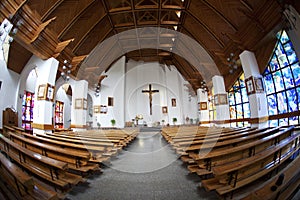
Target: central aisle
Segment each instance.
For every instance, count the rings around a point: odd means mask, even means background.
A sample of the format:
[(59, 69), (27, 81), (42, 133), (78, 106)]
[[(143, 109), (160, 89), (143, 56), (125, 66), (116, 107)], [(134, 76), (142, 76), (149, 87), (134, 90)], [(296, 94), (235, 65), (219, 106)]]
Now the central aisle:
[(139, 199), (148, 200), (181, 200), (218, 199), (214, 192), (208, 193), (203, 189), (199, 189), (200, 178), (196, 175), (189, 174), (187, 168), (165, 141), (159, 132), (142, 132), (137, 136), (136, 140), (132, 143), (120, 154), (112, 161), (110, 166), (105, 167), (102, 174), (88, 177), (87, 183), (76, 186), (67, 196), (68, 199), (77, 200), (88, 200), (92, 199), (111, 200), (135, 200)]

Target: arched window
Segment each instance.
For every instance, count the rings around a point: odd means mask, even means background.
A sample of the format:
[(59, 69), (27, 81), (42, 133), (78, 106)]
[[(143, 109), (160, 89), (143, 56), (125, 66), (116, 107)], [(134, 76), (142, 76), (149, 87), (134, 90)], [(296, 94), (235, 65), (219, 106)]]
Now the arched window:
[[(299, 124), (299, 115), (294, 112), (299, 110), (300, 98), (300, 70), (299, 61), (295, 51), (293, 45), (285, 31), (282, 31), (277, 34), (278, 41), (277, 43), (270, 61), (263, 75), (265, 83), (268, 105), (268, 110), (270, 119), (269, 126), (288, 125)], [(286, 113), (290, 113), (287, 117)]]
[[(229, 104), (230, 114), (230, 118), (231, 120), (235, 120), (236, 122), (231, 123), (231, 126), (238, 126), (240, 127), (245, 126), (249, 126), (249, 123), (244, 119), (249, 119), (250, 117), (250, 106), (248, 97), (245, 85), (245, 78), (243, 73), (234, 84), (228, 93)], [(240, 121), (237, 120), (241, 119), (240, 120)]]

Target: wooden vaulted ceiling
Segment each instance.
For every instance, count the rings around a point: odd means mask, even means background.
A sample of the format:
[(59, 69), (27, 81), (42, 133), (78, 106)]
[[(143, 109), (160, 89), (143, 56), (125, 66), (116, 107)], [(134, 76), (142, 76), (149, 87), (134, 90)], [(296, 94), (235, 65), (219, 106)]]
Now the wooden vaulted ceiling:
[[(32, 54), (44, 59), (54, 57), (60, 61), (67, 60), (73, 64), (72, 73), (75, 77), (77, 72), (84, 72), (86, 78), (97, 81), (103, 79), (95, 70), (106, 71), (121, 55), (126, 55), (127, 59), (150, 61), (158, 61), (167, 65), (174, 65), (189, 82), (194, 90), (200, 87), (203, 76), (198, 69), (197, 63), (190, 63), (184, 58), (172, 52), (173, 49), (189, 50), (189, 45), (182, 42), (174, 42), (174, 34), (166, 32), (154, 31), (146, 36), (136, 31), (130, 31), (128, 35), (118, 37), (112, 45), (103, 45), (100, 53), (103, 58), (101, 64), (80, 68), (87, 58), (100, 55), (91, 53), (95, 47), (107, 39), (125, 32), (145, 27), (157, 27), (181, 33), (188, 36), (198, 42), (212, 59), (219, 71), (225, 78), (225, 83), (228, 88), (234, 81), (241, 71), (241, 67), (230, 75), (227, 59), (232, 52), (237, 60), (239, 54), (245, 50), (255, 51), (261, 71), (265, 67), (275, 44), (275, 33), (285, 26), (282, 13), (285, 4), (292, 4), (299, 12), (299, 1), (295, 0), (154, 0), (8, 0), (1, 1), (0, 19), (9, 18), (14, 25), (18, 27), (18, 31), (11, 46), (8, 64), (9, 68), (20, 73)], [(190, 50), (189, 54), (191, 54), (201, 62), (197, 51)]]

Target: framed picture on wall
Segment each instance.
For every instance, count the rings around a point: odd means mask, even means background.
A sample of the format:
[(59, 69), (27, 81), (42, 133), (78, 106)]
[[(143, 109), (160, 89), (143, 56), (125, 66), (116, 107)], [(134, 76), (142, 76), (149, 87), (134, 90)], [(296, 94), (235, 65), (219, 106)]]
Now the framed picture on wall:
[(86, 110), (87, 110), (87, 99), (83, 99), (83, 109)]
[(214, 95), (214, 105), (219, 105), (219, 96), (218, 95)]
[(200, 110), (207, 110), (207, 102), (200, 102)]
[(100, 113), (100, 106), (94, 106), (94, 113), (96, 114)]
[(163, 114), (167, 114), (168, 112), (168, 107), (167, 106), (163, 106), (162, 108), (162, 112)]
[(249, 95), (255, 93), (254, 82), (253, 81), (253, 77), (249, 77), (249, 78), (245, 80), (246, 84), (246, 88), (248, 96)]
[(75, 99), (75, 109), (83, 109), (83, 99)]
[(228, 104), (227, 94), (219, 94), (219, 105), (224, 105)]
[(100, 113), (103, 114), (107, 114), (108, 109), (107, 106), (103, 105), (101, 105), (100, 108)]
[(177, 99), (173, 98), (171, 100), (172, 107), (176, 107), (176, 100)]
[(114, 98), (112, 97), (108, 97), (108, 106), (114, 106)]
[(254, 80), (255, 89), (257, 93), (263, 93), (264, 91), (263, 81), (261, 77), (255, 77)]
[(55, 87), (50, 85), (51, 84), (47, 84), (47, 98), (45, 98), (49, 101), (54, 101), (54, 99)]
[(39, 85), (38, 90), (37, 99), (40, 100), (46, 100), (47, 90), (47, 85), (45, 84), (41, 84), (43, 85)]

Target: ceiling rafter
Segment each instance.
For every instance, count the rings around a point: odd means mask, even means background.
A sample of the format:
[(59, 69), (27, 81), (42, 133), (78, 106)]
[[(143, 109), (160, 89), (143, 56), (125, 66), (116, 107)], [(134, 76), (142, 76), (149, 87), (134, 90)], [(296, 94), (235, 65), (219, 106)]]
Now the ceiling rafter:
[(212, 10), (227, 23), (236, 33), (238, 31), (237, 27), (232, 23), (214, 6), (208, 1), (206, 0), (201, 0)]
[(49, 15), (58, 7), (65, 1), (63, 0), (59, 0), (53, 4), (49, 10), (48, 8), (48, 11), (42, 16), (41, 17), (42, 22), (43, 21), (48, 18)]
[[(158, 26), (159, 30), (161, 26), (161, 18), (162, 12), (161, 14), (162, 10), (162, 0), (158, 0), (159, 7), (158, 12)], [(157, 39), (157, 55), (159, 55), (159, 50), (158, 46), (160, 43), (160, 32), (157, 32), (157, 37), (156, 35)]]
[(65, 27), (58, 35), (59, 38), (62, 38), (65, 33), (71, 28), (73, 24), (75, 24), (82, 14), (91, 6), (92, 6), (95, 1), (96, 0), (93, 0), (82, 9), (80, 13), (79, 11), (76, 15)]
[[(97, 25), (103, 21), (107, 16), (105, 14), (102, 18), (98, 18), (100, 19), (96, 22), (95, 22), (94, 26), (90, 27), (91, 28), (87, 30), (85, 34), (77, 43), (74, 47), (73, 50), (73, 52), (76, 52), (78, 49), (83, 43), (87, 38), (87, 37)], [(115, 30), (111, 28), (107, 33), (106, 33), (104, 38), (105, 38), (113, 31)]]
[(225, 46), (225, 44), (219, 39), (215, 33), (210, 30), (208, 26), (199, 19), (192, 13), (189, 11), (187, 11), (187, 14), (193, 18), (195, 20), (211, 35), (220, 46), (222, 48), (226, 47)]
[[(115, 29), (114, 24), (111, 18), (111, 15), (110, 15), (108, 7), (105, 1), (106, 0), (102, 0), (102, 1), (105, 11), (110, 23), (112, 28), (115, 35), (119, 34), (118, 33)], [(118, 39), (118, 44), (123, 53), (124, 54), (125, 54), (121, 45), (119, 41), (119, 37)]]
[(137, 25), (138, 25), (137, 23), (137, 19), (135, 13), (135, 7), (134, 0), (131, 0), (131, 11), (133, 16), (134, 22), (135, 31), (137, 43), (138, 45), (139, 53), (140, 57), (142, 57), (141, 48), (141, 46), (138, 33), (137, 28), (138, 28)]

